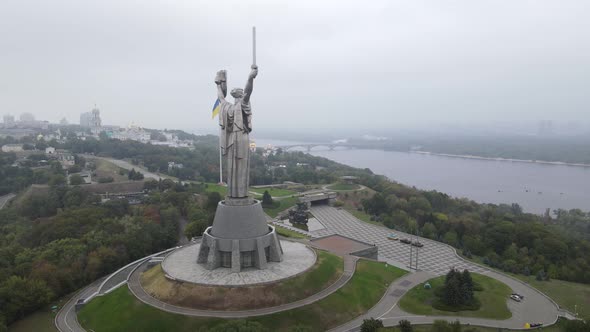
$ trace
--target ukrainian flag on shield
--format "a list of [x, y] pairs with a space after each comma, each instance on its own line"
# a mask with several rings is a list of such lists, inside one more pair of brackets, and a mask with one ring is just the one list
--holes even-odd
[[219, 114], [220, 110], [220, 101], [218, 98], [214, 104], [212, 111], [212, 119]]

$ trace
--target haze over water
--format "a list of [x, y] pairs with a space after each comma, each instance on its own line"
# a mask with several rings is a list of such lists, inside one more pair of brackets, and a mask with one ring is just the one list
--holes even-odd
[[[547, 207], [553, 210], [559, 208], [566, 209], [579, 208], [585, 211], [590, 210], [590, 191], [587, 186], [590, 182], [590, 168], [570, 166], [457, 158], [401, 152], [374, 150], [312, 150], [312, 155], [321, 156], [354, 167], [371, 169], [374, 173], [384, 175], [392, 180], [421, 189], [440, 191], [456, 197], [465, 197], [481, 203], [518, 203], [524, 211], [539, 214], [544, 212]], [[257, 139], [258, 147], [270, 143], [277, 145], [295, 144], [292, 142], [286, 142]]]

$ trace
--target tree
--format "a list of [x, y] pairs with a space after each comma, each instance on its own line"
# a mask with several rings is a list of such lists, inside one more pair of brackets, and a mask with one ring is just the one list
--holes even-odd
[[364, 319], [362, 324], [361, 327], [361, 332], [375, 332], [380, 328], [384, 327], [382, 320], [371, 317], [370, 319]]
[[162, 133], [158, 131], [154, 131], [150, 133], [150, 140], [156, 140], [162, 142], [168, 141], [167, 140], [166, 136]]
[[467, 269], [466, 269], [462, 272], [461, 279], [461, 283], [462, 299], [464, 303], [468, 303], [474, 300], [474, 288], [475, 286], [472, 278], [471, 275]]
[[159, 189], [163, 191], [171, 189], [175, 187], [175, 182], [170, 179], [159, 180]]
[[154, 179], [150, 179], [144, 182], [144, 189], [149, 191], [152, 190], [158, 189], [159, 186], [158, 181], [157, 181]]
[[367, 213], [377, 215], [387, 212], [388, 206], [385, 197], [382, 193], [376, 193], [372, 198], [368, 199], [363, 199], [362, 204], [364, 208]]
[[70, 185], [80, 185], [84, 183], [84, 180], [80, 175], [76, 174], [75, 174], [70, 176]]
[[451, 273], [455, 273], [453, 269], [447, 276], [447, 279], [443, 287], [442, 295], [442, 299], [444, 303], [450, 306], [455, 307], [459, 307], [462, 303], [461, 285], [459, 277], [456, 276], [456, 274], [453, 274], [452, 277], [448, 277]]
[[49, 145], [45, 142], [46, 141], [42, 139], [38, 141], [37, 141], [35, 145], [35, 149], [38, 150], [44, 151], [48, 146]]
[[470, 274], [466, 269], [462, 273], [452, 268], [447, 274], [445, 278], [445, 282], [440, 293], [442, 302], [447, 305], [453, 307], [460, 308], [464, 306], [472, 306], [475, 304], [474, 291], [475, 286]]
[[273, 201], [272, 197], [267, 190], [265, 190], [262, 197], [262, 205], [265, 207], [270, 207], [273, 205]]
[[82, 167], [79, 165], [74, 165], [68, 168], [68, 173], [72, 174], [74, 173], [78, 173], [82, 171]]
[[450, 327], [448, 322], [444, 320], [435, 320], [433, 323], [433, 324], [430, 331], [433, 332], [452, 332], [451, 327]]
[[110, 176], [106, 176], [108, 177], [99, 177], [97, 181], [99, 183], [110, 183], [114, 182], [114, 178]]
[[55, 174], [51, 176], [48, 183], [51, 186], [58, 186], [63, 185], [66, 183], [66, 179], [63, 175], [59, 174]]
[[309, 326], [299, 324], [294, 326], [293, 326], [288, 329], [288, 332], [311, 332], [314, 330]]
[[53, 298], [53, 294], [44, 281], [36, 280], [30, 280], [16, 276], [11, 276], [0, 285], [0, 298], [3, 299], [3, 311], [6, 316], [8, 324], [16, 320], [24, 317], [25, 315], [34, 311], [46, 304]]
[[413, 326], [412, 326], [410, 321], [406, 320], [400, 320], [399, 323], [399, 327], [401, 332], [413, 332]]
[[429, 223], [425, 223], [422, 229], [422, 236], [423, 236], [430, 239], [434, 239], [437, 232], [436, 225], [435, 227], [433, 223], [427, 222]]
[[185, 229], [184, 232], [185, 235], [189, 240], [195, 237], [201, 236], [208, 226], [208, 222], [200, 220], [196, 220], [188, 224]]
[[409, 210], [416, 215], [420, 214], [419, 210], [422, 213], [430, 212], [432, 208], [430, 202], [425, 198], [421, 196], [419, 197], [411, 197], [408, 203]]
[[450, 330], [452, 332], [461, 332], [461, 325], [459, 321], [457, 320], [449, 324]]
[[137, 181], [145, 179], [143, 173], [136, 171], [133, 167], [132, 170], [128, 172], [128, 179], [130, 180]]
[[416, 234], [418, 229], [418, 224], [416, 220], [412, 218], [411, 217], [408, 221], [407, 230], [408, 233], [412, 234]]
[[205, 206], [208, 211], [215, 211], [217, 208], [218, 203], [222, 200], [221, 194], [219, 192], [213, 191], [215, 192], [211, 192], [207, 193], [207, 199], [206, 206]]
[[457, 246], [458, 244], [458, 237], [456, 232], [454, 231], [449, 231], [444, 234], [443, 239], [444, 242], [452, 246]]
[[4, 317], [0, 315], [0, 332], [7, 332], [8, 330], [8, 326], [7, 328], [6, 322]]
[[94, 280], [99, 277], [106, 274], [111, 271], [115, 269], [120, 261], [120, 257], [113, 248], [108, 248], [103, 246], [88, 254], [87, 263], [85, 271], [87, 276], [89, 280]]
[[[62, 199], [64, 207], [69, 208], [78, 207], [84, 204], [87, 197], [88, 197], [88, 193], [79, 187], [74, 187], [67, 191], [63, 197], [63, 199]], [[74, 185], [73, 182], [72, 185]]]

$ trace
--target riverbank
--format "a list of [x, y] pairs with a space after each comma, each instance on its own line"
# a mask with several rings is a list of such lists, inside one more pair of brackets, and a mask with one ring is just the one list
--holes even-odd
[[481, 160], [498, 161], [515, 162], [526, 163], [541, 164], [554, 165], [565, 166], [586, 167], [590, 167], [590, 164], [576, 163], [571, 163], [555, 161], [526, 160], [524, 159], [503, 158], [497, 157], [496, 158], [490, 157], [485, 157], [473, 155], [464, 155], [452, 154], [440, 153], [425, 151], [409, 151], [407, 152], [427, 155], [431, 155], [447, 157], [469, 159]]
[[359, 168], [368, 168], [376, 174], [382, 174], [397, 182], [424, 190], [434, 190], [446, 193], [454, 197], [463, 197], [481, 203], [508, 204], [518, 203], [526, 213], [544, 214], [547, 208], [551, 210], [580, 208], [585, 211], [590, 210], [590, 196], [584, 184], [590, 182], [590, 167], [574, 167], [561, 164], [544, 164], [537, 162], [500, 162], [496, 160], [479, 157], [460, 158], [430, 153], [402, 152], [378, 150], [353, 150], [315, 151], [311, 150], [312, 155], [324, 157], [340, 163]]

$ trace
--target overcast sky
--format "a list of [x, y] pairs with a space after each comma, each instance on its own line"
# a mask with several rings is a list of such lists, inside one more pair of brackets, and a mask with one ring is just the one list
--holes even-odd
[[210, 117], [211, 107], [216, 97], [214, 79], [217, 69], [228, 69], [228, 86], [244, 87], [252, 60], [251, 25], [257, 26], [257, 61], [260, 69], [252, 98], [255, 128], [312, 128], [395, 127], [420, 124], [543, 120], [590, 121], [590, 0], [524, 1], [512, 0], [408, 1], [306, 1], [139, 1], [111, 0], [90, 1], [2, 0], [0, 4], [0, 115], [31, 112], [38, 118], [56, 122], [64, 116], [72, 123], [78, 123], [79, 113], [91, 110], [96, 102], [101, 111], [103, 123], [125, 125], [131, 122], [152, 128], [216, 128]]

